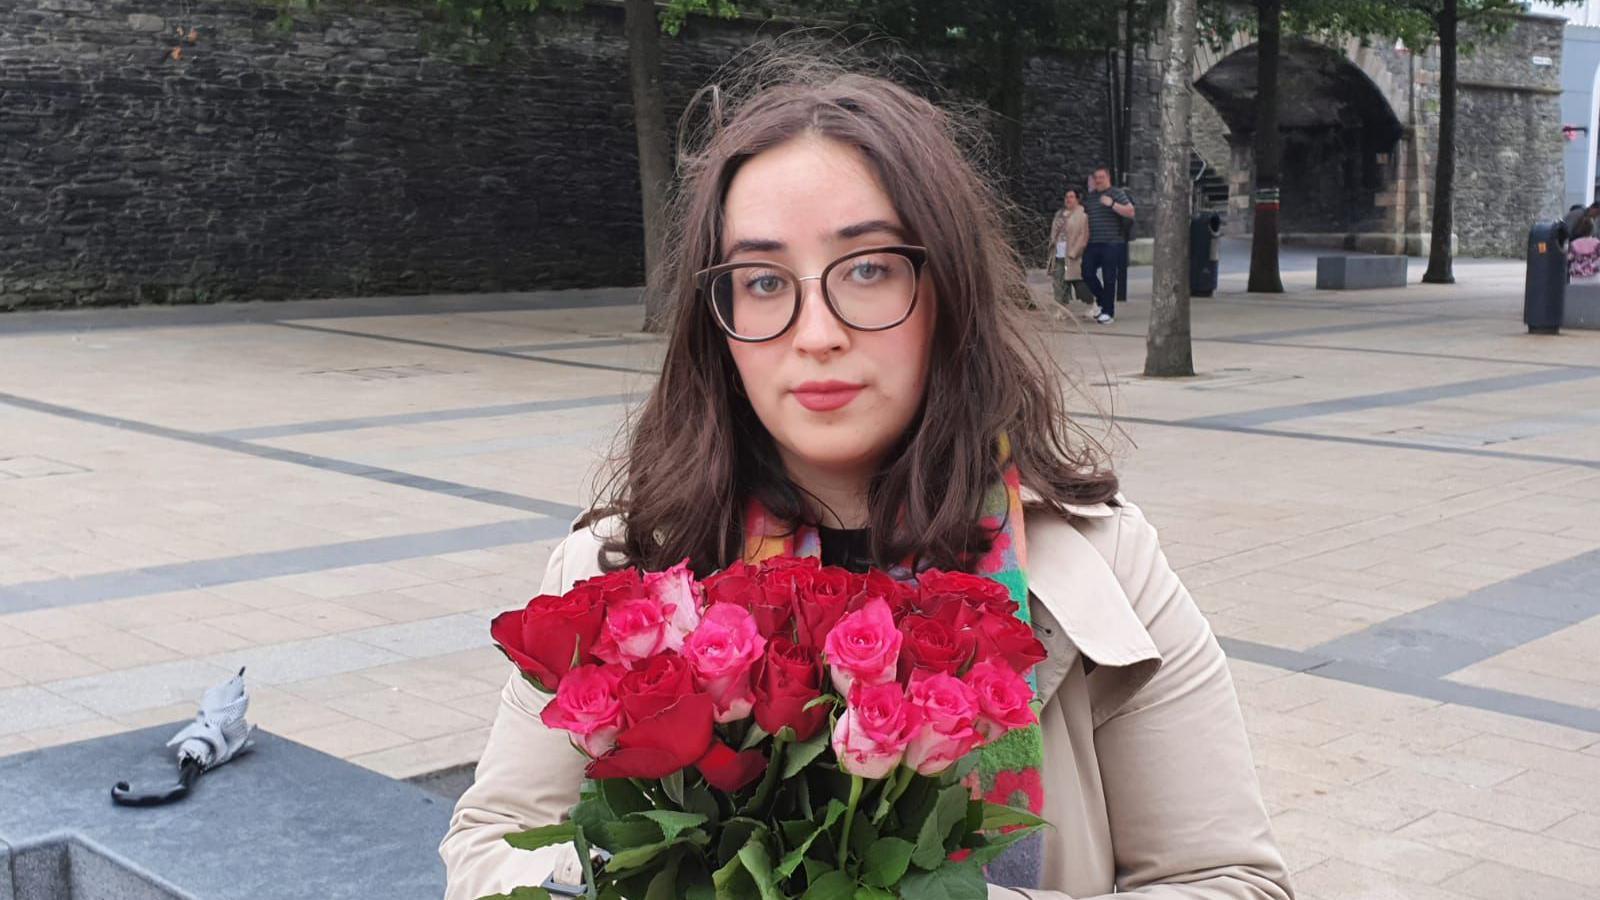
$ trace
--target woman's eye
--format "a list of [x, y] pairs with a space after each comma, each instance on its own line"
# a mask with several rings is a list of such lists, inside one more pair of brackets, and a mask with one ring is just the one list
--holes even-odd
[[764, 295], [770, 295], [781, 291], [784, 286], [784, 280], [781, 276], [771, 273], [757, 273], [747, 277], [745, 283], [746, 290], [753, 294]]
[[879, 279], [887, 270], [885, 266], [873, 260], [862, 260], [851, 265], [850, 276], [853, 280], [860, 282], [869, 282]]

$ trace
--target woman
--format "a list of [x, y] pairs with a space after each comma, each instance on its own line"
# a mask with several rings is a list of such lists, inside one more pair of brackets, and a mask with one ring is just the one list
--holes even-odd
[[[1055, 826], [990, 865], [991, 898], [1061, 900], [1130, 891], [1166, 898], [1282, 900], [1292, 895], [1259, 792], [1235, 693], [1223, 655], [1196, 606], [1167, 563], [1143, 514], [1118, 494], [1116, 476], [1066, 421], [1056, 375], [1026, 343], [1018, 316], [1028, 292], [1020, 261], [1006, 244], [996, 199], [958, 151], [951, 120], [932, 104], [879, 78], [824, 73], [771, 84], [724, 114], [701, 150], [686, 154], [678, 232], [666, 279], [678, 302], [661, 376], [638, 419], [606, 507], [587, 516], [551, 557], [541, 591], [554, 594], [609, 567], [665, 568], [687, 557], [700, 575], [757, 555], [775, 538], [839, 564], [960, 568], [999, 554], [1018, 563], [1008, 575], [1027, 579], [1034, 627], [1051, 655], [1037, 670], [1044, 751], [1010, 786], [1007, 799], [1037, 808]], [[449, 898], [471, 898], [577, 871], [570, 847], [514, 851], [502, 836], [559, 819], [576, 800], [585, 760], [537, 717], [545, 699], [512, 672], [473, 786], [461, 797], [440, 850], [449, 870]], [[979, 513], [998, 493], [1014, 513], [985, 522]]]
[[[1068, 187], [1063, 198], [1063, 208], [1057, 211], [1052, 223], [1050, 240], [1054, 253], [1047, 263], [1047, 275], [1053, 275], [1054, 296], [1057, 303], [1063, 309], [1070, 308], [1071, 299], [1082, 298], [1093, 307], [1092, 299], [1082, 279], [1082, 258], [1089, 234], [1087, 214], [1083, 210], [1079, 190]], [[1098, 315], [1098, 308], [1091, 311], [1091, 318]]]

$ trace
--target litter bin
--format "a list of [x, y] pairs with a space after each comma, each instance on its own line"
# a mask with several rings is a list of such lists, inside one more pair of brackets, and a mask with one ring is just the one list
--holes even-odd
[[1541, 334], [1558, 334], [1564, 311], [1565, 291], [1568, 279], [1567, 262], [1568, 230], [1562, 221], [1535, 224], [1529, 231], [1524, 309], [1524, 321], [1530, 333]]
[[1214, 213], [1203, 213], [1194, 216], [1191, 222], [1189, 248], [1189, 276], [1191, 296], [1211, 297], [1217, 288], [1219, 273], [1221, 217]]

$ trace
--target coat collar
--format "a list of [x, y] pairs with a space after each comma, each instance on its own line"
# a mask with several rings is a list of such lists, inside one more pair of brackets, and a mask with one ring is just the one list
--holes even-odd
[[[1096, 723], [1119, 707], [1152, 677], [1161, 664], [1161, 655], [1107, 559], [1071, 521], [1049, 510], [1037, 509], [1026, 515], [1029, 589], [1037, 603], [1035, 619], [1049, 655], [1036, 671], [1039, 697], [1047, 703], [1083, 655], [1098, 666], [1091, 678]], [[1068, 511], [1073, 515], [1093, 519], [1114, 516], [1117, 511], [1105, 503]]]

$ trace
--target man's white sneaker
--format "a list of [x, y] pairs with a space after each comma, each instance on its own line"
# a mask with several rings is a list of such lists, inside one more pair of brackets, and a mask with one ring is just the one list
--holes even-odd
[[1098, 324], [1107, 325], [1114, 323], [1114, 318], [1110, 315], [1103, 313], [1103, 312], [1096, 316], [1095, 320]]

